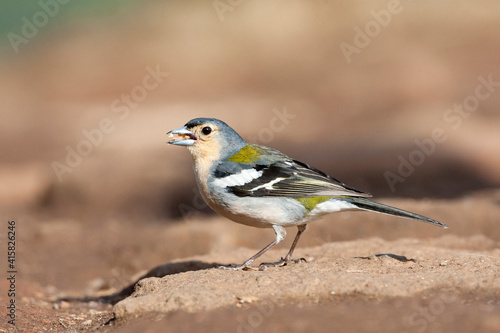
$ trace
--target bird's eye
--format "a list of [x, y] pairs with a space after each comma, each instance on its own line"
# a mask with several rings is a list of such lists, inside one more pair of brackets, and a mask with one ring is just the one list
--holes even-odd
[[202, 129], [202, 133], [205, 135], [209, 135], [212, 131], [212, 128], [208, 126], [207, 126]]

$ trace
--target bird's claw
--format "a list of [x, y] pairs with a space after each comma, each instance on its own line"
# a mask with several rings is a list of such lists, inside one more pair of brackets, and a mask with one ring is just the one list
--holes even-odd
[[236, 264], [232, 264], [228, 265], [223, 265], [217, 266], [218, 269], [227, 270], [231, 270], [235, 271], [240, 270], [255, 270], [257, 271], [262, 270], [260, 266], [255, 266], [248, 264], [234, 265]]
[[245, 263], [238, 265], [233, 264], [227, 265], [223, 265], [217, 266], [218, 269], [229, 270], [247, 270], [262, 271], [267, 270], [268, 267], [280, 267], [284, 266], [288, 264], [297, 264], [302, 262], [307, 263], [307, 261], [305, 258], [293, 259], [284, 257], [278, 261], [274, 262], [266, 262], [262, 263], [258, 266], [254, 266], [249, 263]]
[[293, 259], [285, 257], [286, 258], [281, 258], [280, 260], [276, 262], [266, 263], [262, 263], [258, 266], [261, 267], [265, 267], [264, 269], [260, 269], [263, 270], [268, 268], [266, 267], [280, 267], [284, 266], [288, 264], [297, 264], [302, 262], [307, 263], [307, 261], [305, 258]]

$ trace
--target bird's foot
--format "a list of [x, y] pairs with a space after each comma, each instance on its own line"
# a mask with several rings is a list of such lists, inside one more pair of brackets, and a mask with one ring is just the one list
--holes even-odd
[[287, 256], [284, 258], [282, 257], [279, 261], [273, 262], [266, 262], [262, 263], [258, 266], [251, 265], [255, 260], [249, 260], [239, 265], [232, 264], [228, 265], [222, 265], [217, 267], [218, 269], [231, 270], [250, 270], [263, 271], [270, 267], [280, 267], [284, 266], [288, 264], [297, 264], [302, 262], [307, 263], [307, 261], [305, 258], [293, 259], [289, 256]]
[[255, 271], [262, 270], [260, 267], [261, 266], [254, 266], [250, 264], [242, 263], [244, 264], [237, 265], [233, 264], [227, 265], [223, 265], [217, 266], [218, 269], [229, 270], [257, 270]]
[[268, 268], [269, 267], [280, 267], [284, 266], [288, 264], [297, 264], [302, 262], [307, 263], [307, 260], [304, 258], [295, 259], [289, 258], [288, 256], [284, 258], [281, 258], [279, 261], [267, 263], [261, 263], [259, 266], [259, 270], [264, 270]]
[[263, 270], [259, 267], [261, 266], [253, 266], [252, 263], [253, 263], [255, 259], [253, 258], [251, 258], [239, 265], [233, 264], [228, 265], [224, 265], [218, 266], [219, 269], [230, 270]]

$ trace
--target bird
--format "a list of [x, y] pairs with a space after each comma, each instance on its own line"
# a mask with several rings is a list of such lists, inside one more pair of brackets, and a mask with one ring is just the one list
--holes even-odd
[[[278, 150], [264, 146], [248, 143], [234, 130], [223, 121], [213, 118], [196, 118], [189, 121], [182, 127], [168, 132], [169, 144], [186, 147], [193, 159], [193, 166], [197, 185], [206, 203], [217, 213], [233, 221], [244, 225], [261, 228], [273, 228], [275, 235], [275, 239], [250, 258], [241, 264], [222, 265], [218, 268], [233, 270], [264, 270], [270, 267], [278, 267], [307, 261], [303, 258], [293, 259], [293, 253], [300, 238], [309, 223], [326, 214], [347, 210], [360, 210], [376, 212], [426, 222], [439, 227], [448, 228], [446, 224], [422, 215], [373, 201], [370, 194], [347, 185], [335, 178], [307, 164], [291, 158]], [[285, 227], [297, 227], [298, 231], [288, 253], [277, 262], [264, 262], [257, 266], [253, 263], [267, 251], [284, 240], [286, 235]]]

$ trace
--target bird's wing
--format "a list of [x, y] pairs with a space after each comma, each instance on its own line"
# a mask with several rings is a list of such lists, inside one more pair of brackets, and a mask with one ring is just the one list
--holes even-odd
[[242, 197], [246, 196], [259, 197], [271, 196], [274, 197], [295, 197], [344, 196], [369, 197], [372, 195], [348, 186], [323, 172], [304, 163], [287, 158], [272, 162], [265, 158], [254, 163], [241, 166], [240, 172], [234, 172], [236, 168], [234, 164], [230, 163], [223, 164], [216, 172], [220, 175], [219, 184], [224, 186], [230, 191], [236, 195]]

